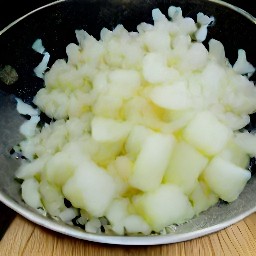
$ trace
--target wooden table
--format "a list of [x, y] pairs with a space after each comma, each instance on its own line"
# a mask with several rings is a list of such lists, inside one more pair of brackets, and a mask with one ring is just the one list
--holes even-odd
[[203, 255], [210, 256], [214, 255], [219, 256], [235, 255], [256, 256], [256, 212], [242, 221], [223, 230], [204, 237], [189, 241], [166, 245], [150, 246], [122, 246], [103, 244], [84, 241], [63, 235], [44, 228], [29, 221], [18, 215], [14, 220], [4, 237], [0, 243], [0, 256], [26, 256], [30, 255], [41, 256], [68, 256], [85, 255], [106, 256], [127, 255], [134, 256], [138, 255], [153, 256], [163, 256], [167, 255], [176, 256], [181, 256], [185, 255], [192, 256], [198, 256]]

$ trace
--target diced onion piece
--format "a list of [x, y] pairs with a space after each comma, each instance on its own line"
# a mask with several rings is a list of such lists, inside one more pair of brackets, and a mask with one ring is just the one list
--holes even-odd
[[36, 134], [37, 126], [38, 122], [40, 121], [40, 117], [38, 116], [33, 116], [29, 119], [31, 120], [26, 121], [20, 126], [20, 130], [21, 134], [25, 135], [27, 137], [31, 137], [35, 135]]
[[101, 226], [101, 223], [99, 219], [95, 218], [94, 218], [90, 220], [85, 224], [85, 228], [86, 232], [93, 233], [98, 233], [99, 230]]
[[61, 212], [59, 216], [61, 220], [65, 222], [69, 222], [77, 216], [78, 212], [78, 210], [74, 208], [67, 208]]
[[50, 54], [46, 52], [44, 55], [43, 59], [42, 60], [34, 70], [35, 73], [37, 77], [42, 78], [44, 77], [44, 73], [47, 68], [48, 63], [50, 58]]
[[238, 58], [234, 65], [233, 66], [234, 71], [240, 74], [253, 74], [255, 71], [255, 69], [252, 64], [247, 61], [246, 57], [246, 53], [243, 49], [239, 49], [238, 52]]
[[243, 149], [252, 157], [256, 157], [256, 134], [254, 133], [250, 133], [247, 131], [243, 131], [245, 132], [239, 132], [235, 133], [234, 142], [238, 145]]
[[209, 42], [209, 55], [213, 56], [219, 64], [223, 65], [225, 64], [227, 60], [225, 56], [225, 50], [223, 45], [220, 41], [213, 39], [212, 38]]
[[207, 17], [209, 16], [202, 14], [204, 13], [198, 13], [197, 16], [197, 22], [201, 25], [197, 32], [195, 34], [196, 39], [198, 42], [202, 42], [206, 39], [207, 35], [207, 31], [208, 27], [214, 20], [214, 18], [212, 17]]
[[25, 115], [35, 116], [39, 114], [39, 109], [35, 108], [34, 108], [30, 105], [23, 102], [21, 99], [17, 98], [16, 97], [17, 105], [17, 110], [20, 114]]
[[168, 9], [168, 16], [174, 21], [179, 20], [183, 18], [182, 13], [182, 9], [180, 7], [170, 6]]
[[40, 39], [38, 39], [33, 43], [32, 48], [33, 49], [37, 52], [43, 54], [45, 53], [45, 48], [42, 43], [42, 40]]
[[41, 197], [39, 193], [39, 184], [35, 178], [29, 178], [24, 181], [21, 186], [22, 196], [22, 197], [26, 204], [36, 209], [41, 208], [39, 207], [43, 208], [43, 206], [41, 202]]

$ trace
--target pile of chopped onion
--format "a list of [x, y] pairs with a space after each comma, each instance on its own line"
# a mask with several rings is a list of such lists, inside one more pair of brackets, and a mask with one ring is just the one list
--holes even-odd
[[[250, 158], [256, 156], [256, 136], [243, 129], [250, 121], [250, 115], [256, 111], [256, 87], [249, 79], [256, 69], [247, 61], [244, 49], [238, 49], [238, 60], [232, 65], [226, 57], [224, 46], [221, 42], [214, 39], [209, 40], [208, 48], [203, 44], [210, 26], [214, 26], [214, 18], [198, 13], [196, 23], [192, 18], [183, 17], [181, 8], [170, 6], [167, 17], [158, 9], [152, 10], [153, 24], [141, 23], [137, 26], [137, 32], [129, 32], [120, 23], [113, 31], [103, 28], [98, 41], [84, 30], [75, 30], [78, 44], [71, 43], [66, 47], [67, 61], [59, 59], [47, 70], [50, 55], [45, 49], [40, 38], [31, 47], [44, 56], [42, 61], [35, 69], [35, 75], [44, 79], [45, 85], [36, 95], [33, 101], [37, 110], [17, 99], [17, 109], [20, 114], [32, 116], [19, 128], [25, 138], [15, 149], [25, 157], [15, 176], [22, 180], [22, 197], [27, 204], [43, 213], [69, 224], [79, 226], [89, 232], [123, 235], [164, 233], [169, 225], [185, 223], [221, 200], [228, 202], [236, 200], [252, 176], [248, 168]], [[43, 112], [53, 120], [39, 128], [40, 115]]]

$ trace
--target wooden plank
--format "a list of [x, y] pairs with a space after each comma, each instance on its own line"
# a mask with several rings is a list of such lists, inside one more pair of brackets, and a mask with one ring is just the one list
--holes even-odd
[[165, 255], [180, 256], [199, 256], [203, 255], [212, 256], [230, 255], [234, 256], [238, 255], [255, 256], [256, 248], [256, 212], [245, 219], [225, 229], [210, 235], [188, 241], [173, 244], [152, 246], [130, 246], [112, 245], [89, 242], [77, 239], [48, 230], [29, 221], [18, 215], [13, 222], [4, 237], [0, 243], [0, 256], [25, 256], [29, 255], [46, 256], [95, 255], [99, 256], [128, 255], [134, 256], [138, 255], [143, 256]]

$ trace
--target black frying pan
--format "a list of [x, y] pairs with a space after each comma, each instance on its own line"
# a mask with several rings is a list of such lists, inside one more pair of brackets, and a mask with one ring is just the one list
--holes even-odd
[[[232, 65], [237, 58], [237, 50], [241, 48], [246, 51], [249, 62], [256, 64], [255, 45], [256, 40], [255, 25], [255, 18], [249, 18], [241, 12], [236, 12], [228, 7], [205, 0], [190, 0], [188, 6], [184, 0], [104, 0], [67, 0], [34, 12], [7, 29], [0, 31], [0, 69], [9, 66], [14, 73], [14, 78], [8, 80], [2, 78], [0, 82], [0, 111], [1, 115], [0, 128], [1, 161], [0, 172], [2, 178], [0, 184], [0, 200], [27, 218], [39, 224], [59, 232], [80, 238], [95, 241], [110, 243], [135, 244], [155, 244], [182, 241], [210, 233], [225, 227], [252, 213], [256, 209], [254, 192], [256, 187], [255, 177], [252, 178], [239, 200], [229, 205], [218, 205], [213, 209], [202, 215], [194, 221], [177, 228], [176, 233], [169, 235], [164, 238], [110, 238], [103, 238], [97, 235], [89, 235], [83, 232], [56, 222], [31, 211], [22, 201], [19, 194], [18, 187], [13, 181], [13, 172], [18, 163], [9, 161], [8, 150], [18, 132], [18, 123], [21, 122], [20, 117], [14, 115], [15, 105], [12, 98], [18, 97], [30, 104], [37, 91], [43, 86], [43, 80], [35, 76], [33, 70], [42, 59], [42, 55], [34, 51], [31, 47], [36, 39], [41, 38], [46, 49], [51, 55], [49, 66], [57, 59], [66, 57], [65, 49], [68, 44], [72, 42], [76, 43], [75, 29], [83, 29], [98, 39], [102, 27], [112, 29], [121, 22], [127, 30], [136, 30], [136, 26], [142, 22], [152, 22], [151, 13], [153, 8], [160, 8], [165, 15], [169, 5], [181, 6], [184, 16], [195, 18], [197, 13], [203, 11], [204, 14], [215, 17], [215, 24], [209, 31], [206, 43], [211, 37], [219, 40], [224, 44], [226, 55]], [[252, 115], [250, 129], [255, 126], [255, 119]], [[17, 118], [17, 122], [9, 121]], [[255, 80], [255, 76], [250, 79]]]

